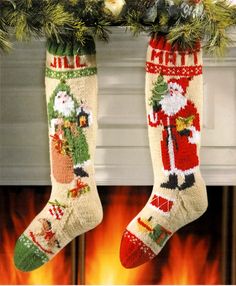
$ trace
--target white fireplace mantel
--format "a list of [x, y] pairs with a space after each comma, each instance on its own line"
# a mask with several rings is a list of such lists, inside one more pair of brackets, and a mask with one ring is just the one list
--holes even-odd
[[[145, 56], [148, 39], [145, 35], [135, 38], [120, 28], [112, 28], [113, 33], [109, 44], [97, 42], [97, 55], [99, 78], [99, 125], [96, 156], [96, 178], [98, 185], [152, 185], [153, 177], [148, 142], [144, 103]], [[0, 185], [50, 185], [48, 148], [46, 107], [44, 95], [44, 77], [45, 41], [35, 41], [25, 44], [16, 44], [13, 52], [9, 55], [0, 55], [0, 159]], [[201, 155], [201, 170], [208, 185], [236, 185], [236, 31], [232, 30], [231, 34], [234, 40], [233, 44], [225, 58], [217, 61], [215, 58], [204, 56], [204, 104], [203, 129]]]

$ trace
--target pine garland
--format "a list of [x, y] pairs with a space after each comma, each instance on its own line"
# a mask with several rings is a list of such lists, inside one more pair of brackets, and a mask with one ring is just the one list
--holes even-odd
[[[16, 39], [20, 41], [28, 41], [33, 37], [45, 37], [58, 43], [67, 41], [71, 37], [75, 38], [83, 45], [88, 37], [92, 36], [107, 41], [109, 40], [109, 26], [119, 25], [130, 27], [131, 31], [137, 35], [142, 32], [164, 35], [171, 43], [175, 44], [184, 49], [194, 47], [196, 42], [204, 39], [206, 52], [222, 55], [231, 42], [227, 32], [230, 27], [236, 25], [236, 6], [230, 4], [229, 0], [130, 0], [126, 0], [126, 4], [118, 16], [107, 9], [106, 4], [115, 1], [103, 0], [0, 0], [0, 50], [7, 51], [11, 48], [10, 35], [15, 35]], [[116, 0], [120, 6], [125, 0]]]
[[[228, 47], [231, 41], [227, 32], [229, 28], [236, 25], [236, 6], [230, 4], [229, 0], [219, 0], [215, 1], [211, 0], [191, 0], [187, 1], [175, 0], [171, 1], [165, 0], [154, 1], [150, 0], [137, 1], [133, 5], [128, 14], [128, 22], [131, 27], [131, 30], [135, 32], [145, 31], [154, 34], [158, 34], [165, 35], [172, 44], [176, 44], [183, 49], [193, 48], [198, 40], [205, 40], [205, 49], [209, 54], [223, 55], [226, 47]], [[156, 3], [156, 13], [154, 16], [150, 12], [150, 8], [145, 10], [145, 5], [140, 5], [140, 1], [144, 4], [148, 2], [152, 2]], [[199, 9], [197, 13], [191, 12], [191, 8], [200, 7], [202, 6], [202, 14]], [[190, 8], [190, 12], [185, 14], [186, 8]], [[141, 8], [139, 10], [135, 10], [136, 5]]]
[[[2, 4], [0, 1], [0, 49], [4, 51], [9, 51], [11, 47], [11, 44], [9, 40], [8, 27], [4, 16], [3, 15], [3, 11], [2, 6], [4, 2], [4, 0]], [[6, 0], [5, 2], [7, 2], [11, 3], [11, 2]]]

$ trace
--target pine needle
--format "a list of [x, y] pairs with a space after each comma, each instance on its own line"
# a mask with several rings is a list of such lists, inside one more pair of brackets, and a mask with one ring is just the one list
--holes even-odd
[[187, 23], [177, 25], [170, 30], [167, 37], [171, 44], [176, 44], [182, 49], [193, 49], [197, 41], [201, 40], [202, 36], [202, 26], [201, 22], [197, 19], [196, 19], [190, 23], [186, 22]]
[[64, 9], [63, 5], [59, 4], [50, 4], [43, 6], [43, 18], [42, 20], [44, 33], [47, 38], [50, 38], [55, 37], [59, 42], [60, 34], [64, 32], [64, 29], [66, 25], [68, 26], [72, 26], [74, 22], [73, 15], [68, 12]]
[[8, 36], [6, 32], [0, 30], [0, 49], [5, 52], [9, 52], [12, 47], [12, 45], [9, 41], [7, 37]]

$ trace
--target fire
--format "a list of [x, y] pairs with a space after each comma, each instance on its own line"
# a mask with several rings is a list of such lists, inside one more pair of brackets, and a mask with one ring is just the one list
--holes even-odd
[[[112, 189], [105, 189], [106, 195], [103, 202], [104, 208], [104, 219], [101, 225], [90, 232], [86, 234], [85, 281], [86, 284], [114, 284], [133, 285], [144, 284], [148, 285], [159, 284], [179, 285], [200, 284], [206, 285], [221, 284], [219, 265], [220, 258], [218, 254], [214, 256], [212, 260], [209, 258], [210, 240], [207, 238], [200, 238], [190, 234], [184, 237], [176, 234], [170, 239], [165, 248], [155, 259], [135, 269], [126, 269], [121, 266], [119, 259], [119, 253], [120, 241], [123, 231], [130, 220], [140, 211], [147, 201], [149, 194], [146, 188], [144, 190], [127, 187], [112, 187]], [[13, 253], [16, 240], [25, 228], [43, 206], [48, 199], [45, 197], [43, 202], [39, 192], [34, 191], [12, 192], [10, 198], [5, 199], [6, 196], [2, 196], [0, 202], [0, 284], [28, 285], [41, 284], [46, 284], [50, 285], [57, 284], [71, 284], [71, 264], [66, 253], [70, 250], [68, 247], [62, 251], [51, 261], [33, 272], [27, 273], [22, 273], [15, 268], [13, 260]]]
[[99, 284], [108, 285], [121, 284], [125, 285], [132, 284], [139, 284], [140, 281], [144, 281], [143, 277], [146, 277], [145, 284], [152, 284], [150, 280], [154, 272], [153, 265], [152, 263], [147, 263], [135, 269], [124, 269], [119, 260], [119, 253], [120, 241], [123, 232], [130, 219], [138, 213], [147, 200], [148, 196], [139, 191], [136, 195], [138, 195], [138, 199], [133, 195], [134, 191], [129, 187], [113, 187], [112, 191], [104, 190], [108, 193], [106, 199], [108, 204], [104, 206], [104, 218], [102, 224], [86, 235], [86, 244], [87, 248], [86, 253], [86, 262], [85, 267], [86, 271], [85, 280], [85, 284]]
[[[33, 202], [39, 201], [34, 196], [35, 192], [30, 191], [26, 192], [18, 194], [13, 193], [10, 199], [10, 209], [13, 209], [8, 213], [12, 216], [7, 218], [8, 223], [5, 221], [1, 222], [2, 229], [0, 229], [1, 237], [0, 266], [0, 284], [11, 284], [18, 285], [27, 284], [31, 285], [38, 284], [70, 284], [71, 273], [70, 268], [71, 270], [70, 264], [65, 255], [65, 250], [61, 251], [53, 260], [36, 270], [28, 273], [23, 273], [15, 268], [13, 259], [15, 242], [18, 237], [24, 230], [31, 220], [37, 213]], [[24, 215], [19, 217], [13, 211], [16, 206], [18, 213], [24, 212]], [[21, 209], [19, 209], [18, 202], [13, 199], [23, 201], [24, 205], [21, 204]], [[9, 228], [9, 222], [13, 222], [10, 225], [10, 231]], [[23, 199], [23, 195], [28, 198]], [[37, 209], [41, 209], [39, 205]], [[7, 208], [4, 212], [7, 213]], [[43, 207], [42, 203], [39, 204]], [[28, 206], [25, 205], [27, 202]], [[41, 203], [42, 197], [40, 201]]]
[[211, 262], [208, 258], [209, 250], [209, 240], [205, 238], [200, 239], [193, 235], [188, 235], [186, 239], [181, 239], [179, 235], [175, 234], [171, 239], [170, 244], [168, 262], [167, 264], [163, 266], [161, 276], [162, 278], [159, 284], [164, 285], [195, 285], [199, 284], [206, 285], [210, 285], [221, 284], [219, 264], [220, 259], [218, 254]]

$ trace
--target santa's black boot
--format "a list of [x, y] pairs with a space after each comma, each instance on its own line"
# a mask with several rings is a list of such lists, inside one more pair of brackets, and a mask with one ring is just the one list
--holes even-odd
[[163, 188], [172, 189], [176, 189], [178, 186], [178, 179], [176, 174], [172, 174], [168, 176], [170, 177], [169, 178], [167, 182], [166, 183], [162, 183], [160, 186]]
[[179, 186], [179, 190], [184, 190], [193, 186], [195, 182], [195, 179], [194, 174], [188, 174], [190, 175], [185, 175], [185, 179], [184, 183]]

